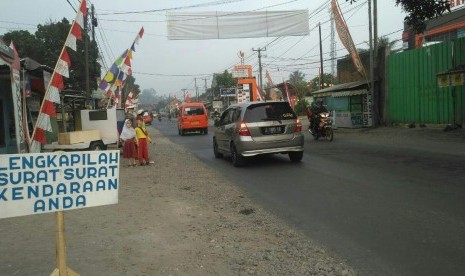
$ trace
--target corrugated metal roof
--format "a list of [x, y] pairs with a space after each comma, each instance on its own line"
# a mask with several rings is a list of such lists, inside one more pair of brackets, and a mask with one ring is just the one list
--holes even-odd
[[[344, 96], [348, 96], [353, 90], [354, 95], [366, 94], [367, 88], [367, 82], [368, 81], [364, 80], [363, 81], [359, 81], [341, 84], [336, 85], [323, 89], [313, 92], [312, 94], [316, 96], [329, 96], [338, 97], [338, 96], [336, 94], [342, 93], [346, 93], [347, 95], [340, 94], [342, 95], [339, 97]], [[365, 91], [365, 93], [361, 93], [360, 91]], [[360, 92], [355, 92], [355, 91], [359, 91]]]
[[355, 90], [341, 91], [333, 92], [331, 96], [334, 97], [338, 97], [351, 96], [367, 94], [369, 92], [365, 89], [357, 89], [359, 90]]
[[433, 29], [447, 25], [452, 25], [452, 24], [464, 21], [465, 13], [465, 8], [462, 8], [458, 10], [451, 13], [446, 13], [443, 15], [439, 17], [427, 21], [426, 26], [426, 31], [433, 30]]

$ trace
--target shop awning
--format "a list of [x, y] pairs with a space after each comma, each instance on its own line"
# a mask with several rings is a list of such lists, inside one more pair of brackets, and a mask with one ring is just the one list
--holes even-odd
[[341, 97], [359, 95], [368, 94], [368, 86], [367, 81], [363, 80], [364, 81], [359, 81], [334, 85], [330, 87], [313, 92], [312, 95], [315, 97]]
[[348, 96], [363, 95], [368, 93], [369, 92], [365, 89], [360, 89], [356, 90], [340, 91], [339, 91], [332, 93], [331, 97], [343, 97]]

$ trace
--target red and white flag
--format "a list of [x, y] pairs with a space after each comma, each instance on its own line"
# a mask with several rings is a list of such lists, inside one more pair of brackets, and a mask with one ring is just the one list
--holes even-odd
[[255, 83], [256, 88], [257, 86], [257, 100], [260, 101], [264, 101], [266, 100], [265, 95], [258, 85]]
[[67, 52], [65, 47], [60, 58], [57, 63], [55, 70], [56, 72], [64, 77], [70, 78], [69, 77], [69, 68], [71, 65], [71, 63]]
[[290, 91], [289, 90], [286, 82], [284, 82], [284, 86], [286, 95], [287, 95], [287, 99], [292, 109], [294, 109], [294, 103], [290, 94]]
[[356, 48], [348, 28], [342, 16], [336, 0], [332, 0], [331, 5], [337, 32], [340, 39], [342, 43], [349, 53], [357, 70], [362, 76], [366, 76], [365, 70], [360, 58], [359, 54]]
[[66, 46], [76, 51], [76, 39], [82, 40], [81, 28], [83, 27], [83, 18], [87, 13], [86, 0], [82, 0], [80, 8], [72, 25], [69, 33], [57, 62], [49, 84], [46, 91], [33, 133], [32, 142], [30, 152], [35, 153], [40, 152], [41, 148], [41, 144], [46, 144], [46, 132], [52, 132], [51, 121], [51, 117], [56, 118], [55, 103], [60, 103], [60, 97], [59, 93], [64, 87], [63, 77], [69, 77], [69, 68], [71, 64], [68, 54], [66, 50]]
[[269, 83], [270, 83], [271, 87], [274, 87], [274, 84], [269, 74], [268, 70], [266, 70], [265, 78], [266, 78]]

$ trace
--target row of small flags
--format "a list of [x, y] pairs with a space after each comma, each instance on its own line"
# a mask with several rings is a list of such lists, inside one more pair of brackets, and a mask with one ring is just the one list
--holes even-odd
[[115, 102], [115, 106], [121, 103], [121, 95], [122, 89], [124, 85], [125, 80], [128, 75], [132, 75], [131, 62], [132, 56], [135, 51], [135, 45], [138, 44], [144, 33], [144, 28], [142, 27], [132, 44], [130, 48], [126, 50], [117, 58], [103, 78], [99, 84], [99, 88], [105, 91], [107, 98], [114, 98]]
[[87, 14], [86, 0], [82, 0], [75, 19], [72, 24], [71, 29], [67, 37], [59, 58], [56, 65], [44, 97], [33, 133], [30, 152], [40, 152], [41, 144], [46, 144], [46, 132], [52, 132], [51, 117], [56, 118], [55, 103], [60, 104], [60, 95], [59, 93], [64, 87], [63, 77], [69, 78], [69, 69], [71, 65], [70, 59], [66, 49], [66, 47], [76, 51], [76, 40], [82, 40], [81, 28], [82, 30], [84, 26], [84, 18]]

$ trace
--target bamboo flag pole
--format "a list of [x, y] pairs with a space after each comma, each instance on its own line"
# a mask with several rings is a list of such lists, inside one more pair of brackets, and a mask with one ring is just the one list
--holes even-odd
[[[50, 276], [75, 276], [80, 275], [74, 271], [67, 266], [66, 255], [65, 237], [64, 218], [64, 212], [59, 210], [56, 214], [56, 263], [57, 261], [56, 267]], [[79, 6], [80, 8], [76, 15], [75, 19], [72, 24], [67, 36], [63, 47], [58, 58], [46, 90], [41, 106], [39, 110], [42, 111], [44, 105], [50, 91], [50, 87], [54, 79], [56, 73], [56, 69], [65, 50], [66, 49], [68, 40], [73, 30], [74, 24], [77, 24], [77, 20], [80, 12], [81, 12], [81, 6], [85, 0], [82, 0]], [[36, 133], [39, 120], [37, 120], [32, 135], [32, 139], [34, 139]], [[83, 26], [79, 26], [80, 28]]]
[[[44, 95], [44, 101], [43, 99], [40, 107], [39, 112], [41, 111], [45, 103], [45, 99], [46, 99], [50, 90], [50, 87], [56, 73], [56, 68], [64, 51], [66, 47], [66, 43], [73, 29], [74, 24], [76, 24], [79, 12], [78, 10], [78, 12], [75, 19], [72, 24], [68, 34], [65, 40], [65, 44], [61, 50], [60, 55], [59, 55], [49, 82], [47, 86], [47, 87], [46, 91]], [[33, 141], [37, 128], [38, 124], [38, 120], [37, 120], [33, 130], [32, 136], [31, 137]], [[63, 114], [62, 117], [64, 117]]]
[[[47, 86], [47, 89], [44, 95], [44, 100], [42, 100], [41, 106], [39, 110], [40, 113], [40, 109], [41, 111], [45, 102], [46, 96], [48, 95], [50, 86], [54, 77], [56, 73], [54, 69], [49, 82]], [[33, 130], [32, 137], [33, 140], [37, 129], [38, 121], [39, 120], [37, 120]], [[61, 56], [66, 46], [65, 45], [62, 49], [60, 54], [56, 66], [55, 64], [55, 68], [59, 61], [59, 59]], [[70, 31], [71, 33], [71, 30]], [[68, 35], [69, 37], [69, 34]]]

